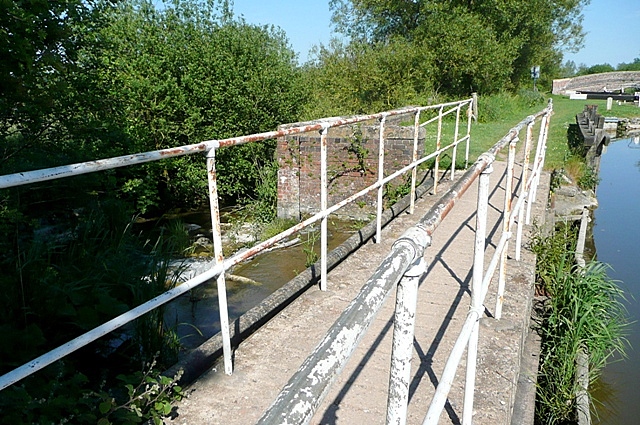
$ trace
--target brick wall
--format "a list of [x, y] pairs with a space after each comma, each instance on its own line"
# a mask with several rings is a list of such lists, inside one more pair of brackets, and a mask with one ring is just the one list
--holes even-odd
[[608, 91], [618, 90], [622, 88], [632, 87], [636, 87], [640, 86], [640, 71], [621, 71], [617, 72], [613, 72], [587, 75], [569, 78], [554, 80], [552, 94], [567, 94], [568, 91], [604, 91], [605, 87]]
[[[379, 141], [379, 125], [354, 125], [328, 129], [327, 139], [328, 177], [328, 203], [332, 205], [377, 181]], [[278, 139], [277, 154], [279, 163], [278, 182], [278, 216], [298, 219], [302, 216], [318, 212], [320, 208], [320, 133], [315, 132]], [[403, 127], [395, 125], [385, 125], [385, 175], [388, 175], [410, 163], [413, 149], [413, 127]], [[375, 212], [376, 198], [376, 191], [341, 209], [336, 215], [352, 218], [365, 218]], [[421, 127], [419, 135], [419, 153], [423, 153], [425, 132]], [[390, 184], [399, 184], [403, 182], [401, 177]]]

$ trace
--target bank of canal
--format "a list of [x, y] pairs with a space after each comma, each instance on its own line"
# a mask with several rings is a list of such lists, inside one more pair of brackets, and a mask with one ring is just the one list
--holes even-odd
[[593, 234], [598, 260], [612, 266], [608, 276], [618, 281], [627, 294], [629, 315], [632, 322], [628, 335], [629, 345], [627, 359], [612, 362], [604, 369], [603, 374], [595, 389], [596, 411], [593, 417], [594, 424], [609, 425], [640, 423], [640, 393], [637, 388], [640, 377], [640, 138], [636, 137], [612, 142], [602, 156], [600, 167], [600, 182], [597, 189], [598, 207], [594, 213]]

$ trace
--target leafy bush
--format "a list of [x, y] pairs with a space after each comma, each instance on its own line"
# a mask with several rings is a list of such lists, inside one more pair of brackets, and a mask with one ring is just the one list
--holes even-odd
[[164, 424], [163, 419], [172, 413], [172, 403], [182, 398], [182, 389], [177, 383], [181, 375], [170, 377], [163, 376], [155, 367], [155, 361], [147, 362], [143, 370], [130, 374], [120, 374], [114, 379], [105, 379], [100, 385], [92, 384], [87, 376], [77, 372], [68, 364], [62, 361], [50, 366], [40, 373], [45, 376], [33, 376], [18, 384], [3, 390], [0, 404], [3, 414], [3, 422], [18, 425], [65, 423], [81, 425], [95, 425], [149, 423]]
[[328, 46], [320, 46], [315, 52], [315, 57], [306, 67], [305, 74], [312, 91], [305, 113], [306, 118], [312, 119], [329, 116], [378, 112], [413, 103], [425, 104], [435, 94], [432, 85], [432, 76], [435, 71], [433, 64], [433, 55], [425, 46], [395, 38], [383, 43], [372, 45], [361, 43], [345, 44], [335, 40]]

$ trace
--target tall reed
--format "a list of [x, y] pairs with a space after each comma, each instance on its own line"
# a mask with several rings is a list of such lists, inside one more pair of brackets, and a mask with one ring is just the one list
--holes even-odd
[[624, 355], [626, 344], [624, 336], [627, 322], [624, 294], [616, 282], [607, 276], [607, 265], [596, 261], [589, 261], [582, 270], [574, 264], [574, 251], [561, 248], [567, 244], [567, 235], [574, 232], [565, 230], [546, 238], [538, 237], [533, 251], [545, 253], [537, 265], [537, 276], [547, 296], [541, 325], [542, 349], [539, 368], [536, 413], [536, 424], [569, 424], [575, 422], [577, 412], [576, 397], [580, 389], [576, 381], [576, 359], [579, 351], [583, 350], [588, 354], [589, 381], [594, 383], [610, 358], [617, 353]]

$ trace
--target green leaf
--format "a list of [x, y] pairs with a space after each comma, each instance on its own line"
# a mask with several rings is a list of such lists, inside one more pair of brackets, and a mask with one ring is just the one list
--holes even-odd
[[113, 404], [112, 400], [108, 400], [101, 403], [100, 402], [99, 409], [100, 413], [104, 414], [108, 413], [111, 409], [113, 405]]

